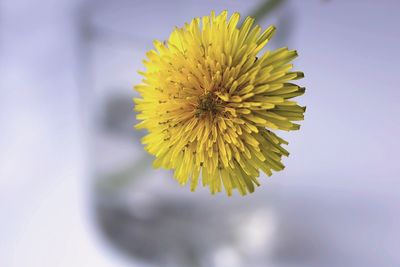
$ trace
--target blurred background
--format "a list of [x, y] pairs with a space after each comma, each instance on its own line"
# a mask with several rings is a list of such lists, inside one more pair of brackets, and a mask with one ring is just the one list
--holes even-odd
[[[108, 0], [0, 0], [0, 267], [61, 266], [205, 267], [318, 266], [400, 266], [400, 164], [399, 160], [400, 142], [400, 92], [397, 81], [400, 69], [400, 2], [395, 0], [329, 0], [286, 1], [278, 0], [215, 1], [207, 0], [166, 1]], [[144, 133], [134, 131], [135, 116], [131, 99], [135, 94], [131, 87], [141, 80], [136, 71], [142, 68], [141, 61], [154, 39], [165, 40], [172, 29], [195, 17], [225, 10], [255, 16], [263, 28], [273, 23], [279, 28], [268, 49], [287, 46], [300, 52], [294, 66], [307, 75], [300, 83], [308, 89], [299, 102], [308, 108], [300, 132], [281, 133], [289, 142], [290, 157], [285, 159], [286, 170], [261, 180], [262, 184], [252, 196], [227, 198], [223, 193], [212, 197], [205, 188], [191, 194], [174, 181], [170, 172], [151, 168], [152, 158], [145, 154], [139, 140]]]

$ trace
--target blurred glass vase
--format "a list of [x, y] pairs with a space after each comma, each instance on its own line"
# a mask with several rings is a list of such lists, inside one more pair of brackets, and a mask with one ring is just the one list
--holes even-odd
[[[83, 86], [91, 89], [87, 95], [88, 105], [92, 111], [90, 119], [93, 177], [93, 200], [96, 222], [106, 238], [120, 254], [128, 257], [139, 266], [174, 266], [178, 267], [199, 266], [215, 267], [256, 266], [264, 266], [271, 260], [277, 228], [277, 215], [272, 205], [274, 197], [273, 190], [266, 188], [254, 195], [243, 197], [236, 196], [229, 198], [222, 193], [216, 196], [211, 196], [207, 189], [199, 188], [196, 193], [189, 192], [189, 188], [181, 188], [173, 178], [170, 171], [151, 169], [152, 157], [146, 154], [140, 142], [142, 133], [135, 131], [132, 127], [136, 122], [132, 99], [135, 95], [131, 87], [141, 79], [134, 71], [143, 68], [141, 62], [147, 50], [151, 48], [153, 39], [165, 40], [173, 27], [200, 15], [208, 14], [212, 8], [218, 11], [225, 9], [239, 10], [243, 7], [238, 3], [221, 3], [219, 7], [212, 2], [184, 1], [157, 1], [156, 5], [150, 2], [144, 4], [127, 1], [89, 2], [82, 11], [81, 27], [84, 41], [80, 60], [83, 67]], [[150, 20], [148, 16], [157, 17]]]

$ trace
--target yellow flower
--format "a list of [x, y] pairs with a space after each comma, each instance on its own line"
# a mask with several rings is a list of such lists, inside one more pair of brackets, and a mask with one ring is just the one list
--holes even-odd
[[216, 16], [213, 11], [210, 16], [194, 19], [182, 28], [175, 28], [166, 42], [154, 41], [155, 50], [147, 52], [148, 59], [143, 62], [147, 71], [139, 72], [143, 77], [142, 83], [134, 87], [140, 94], [140, 98], [134, 98], [138, 121], [136, 129], [147, 129], [148, 133], [142, 140], [146, 150], [156, 158], [153, 165], [157, 168], [173, 169], [175, 178], [183, 185], [189, 182], [193, 192], [196, 188], [200, 175], [203, 186], [209, 186], [211, 193], [220, 192], [223, 186], [229, 196], [235, 188], [243, 195], [254, 190], [259, 184], [258, 178], [260, 169], [269, 176], [275, 171], [283, 170], [284, 166], [281, 162], [282, 155], [288, 156], [288, 152], [281, 146], [288, 143], [270, 130], [298, 130], [300, 126], [292, 121], [303, 120], [305, 108], [290, 99], [303, 94], [305, 89], [290, 82], [303, 77], [303, 72], [292, 72], [292, 61], [297, 55], [296, 51], [283, 48], [259, 54], [274, 33], [275, 27], [271, 26], [262, 33], [260, 26], [253, 26], [254, 18], [247, 17], [241, 26], [237, 26], [241, 15], [234, 13], [228, 20], [226, 11]]

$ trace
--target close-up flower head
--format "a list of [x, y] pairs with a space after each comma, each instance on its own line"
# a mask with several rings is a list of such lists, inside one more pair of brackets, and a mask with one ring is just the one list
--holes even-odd
[[1, 148], [0, 173], [0, 267], [69, 267], [73, 266], [120, 267], [307, 267], [324, 266], [400, 267], [400, 193], [399, 137], [400, 91], [397, 87], [400, 57], [395, 51], [400, 47], [400, 1], [331, 1], [261, 0], [238, 1], [192, 0], [56, 0], [3, 0], [0, 5], [0, 78], [4, 89], [0, 91]]
[[258, 179], [261, 171], [270, 176], [273, 171], [283, 170], [282, 156], [289, 156], [288, 151], [282, 146], [288, 143], [277, 135], [276, 130], [290, 131], [299, 129], [300, 125], [294, 122], [304, 119], [305, 107], [299, 105], [292, 99], [303, 94], [306, 89], [292, 82], [303, 77], [303, 72], [293, 71], [291, 61], [297, 57], [297, 52], [284, 47], [272, 51], [263, 49], [275, 33], [275, 27], [271, 26], [263, 31], [260, 26], [254, 24], [254, 18], [248, 17], [240, 24], [240, 14], [234, 12], [229, 18], [226, 10], [217, 15], [213, 12], [208, 16], [194, 19], [180, 28], [175, 28], [167, 41], [154, 41], [155, 49], [147, 52], [147, 58], [144, 62], [145, 70], [140, 72], [143, 77], [142, 82], [134, 87], [141, 96], [134, 99], [138, 120], [137, 129], [147, 129], [147, 134], [142, 140], [147, 152], [155, 156], [154, 167], [174, 170], [175, 179], [182, 185], [189, 183], [193, 192], [199, 183], [210, 188], [212, 194], [219, 192], [224, 188], [229, 197], [236, 188], [241, 195], [254, 192], [256, 186], [261, 185]]

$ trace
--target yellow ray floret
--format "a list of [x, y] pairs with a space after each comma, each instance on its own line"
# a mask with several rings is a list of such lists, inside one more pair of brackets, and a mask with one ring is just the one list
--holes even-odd
[[229, 196], [235, 188], [243, 195], [254, 190], [259, 185], [258, 178], [261, 170], [269, 176], [275, 171], [283, 170], [284, 166], [281, 162], [281, 156], [290, 154], [281, 146], [288, 143], [275, 134], [272, 130], [298, 130], [300, 126], [293, 121], [303, 120], [305, 109], [290, 99], [303, 94], [305, 89], [291, 82], [303, 77], [303, 73], [293, 71], [291, 62], [297, 55], [296, 51], [281, 48], [274, 51], [261, 52], [274, 33], [275, 27], [271, 26], [262, 32], [260, 26], [253, 26], [254, 19], [249, 17], [238, 27], [240, 15], [235, 12], [230, 19], [225, 11], [216, 16], [213, 11], [210, 16], [194, 19], [182, 28], [176, 28], [166, 42], [154, 41], [155, 49], [147, 52], [147, 58], [144, 62], [146, 70], [140, 73], [143, 77], [142, 83], [134, 87], [141, 96], [134, 99], [138, 120], [137, 129], [147, 129], [148, 133], [142, 140], [147, 152], [155, 156], [154, 167], [158, 168], [173, 169], [175, 178], [183, 185], [189, 182], [193, 192], [199, 182], [210, 188], [211, 193], [219, 192], [224, 188]]

